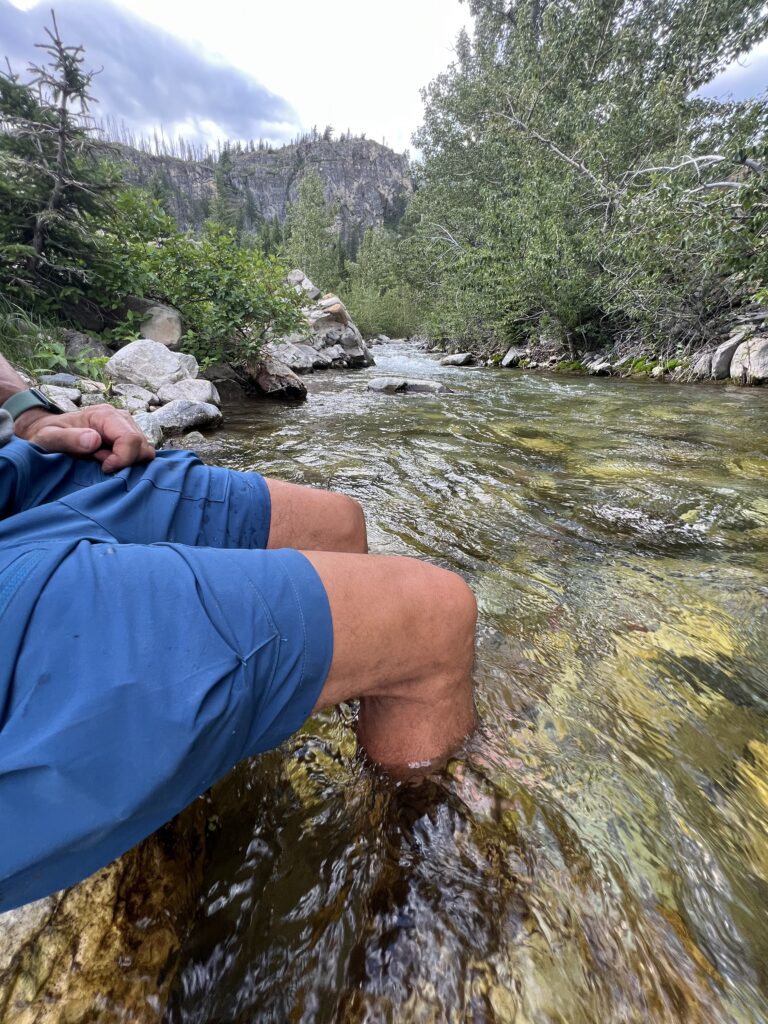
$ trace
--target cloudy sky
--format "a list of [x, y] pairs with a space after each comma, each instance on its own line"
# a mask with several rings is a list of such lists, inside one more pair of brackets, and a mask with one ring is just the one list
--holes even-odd
[[[160, 123], [169, 135], [180, 133], [193, 140], [266, 138], [279, 143], [314, 125], [362, 133], [404, 151], [421, 117], [420, 89], [451, 61], [455, 36], [471, 21], [461, 0], [390, 0], [385, 4], [353, 0], [293, 0], [280, 4], [270, 0], [218, 0], [214, 3], [189, 0], [56, 0], [55, 6], [63, 39], [85, 44], [89, 65], [105, 68], [93, 86], [100, 103], [93, 112], [122, 118], [134, 131], [148, 131]], [[7, 54], [18, 71], [25, 67], [48, 19], [52, 0], [0, 0], [0, 56]], [[738, 98], [759, 93], [768, 84], [768, 43], [705, 90], [708, 95], [731, 94]]]

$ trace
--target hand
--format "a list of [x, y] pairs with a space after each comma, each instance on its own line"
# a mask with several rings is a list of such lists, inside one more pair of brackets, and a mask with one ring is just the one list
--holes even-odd
[[129, 413], [104, 404], [69, 413], [53, 414], [38, 410], [29, 410], [18, 417], [15, 424], [16, 436], [34, 443], [50, 452], [66, 453], [75, 456], [91, 456], [100, 462], [105, 473], [111, 473], [138, 462], [151, 461], [156, 453]]

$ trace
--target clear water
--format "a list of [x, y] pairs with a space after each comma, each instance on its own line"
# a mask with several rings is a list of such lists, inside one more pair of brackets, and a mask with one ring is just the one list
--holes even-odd
[[[240, 767], [215, 793], [218, 821], [200, 914], [188, 942], [167, 1018], [169, 1024], [213, 1022], [378, 1022], [562, 1024], [635, 1022], [768, 1022], [768, 390], [691, 387], [441, 367], [426, 354], [390, 345], [376, 350], [376, 369], [309, 377], [310, 399], [299, 409], [254, 402], [232, 410], [210, 456], [230, 466], [347, 492], [366, 507], [372, 551], [420, 556], [463, 573], [478, 597], [480, 617], [476, 679], [483, 726], [464, 759], [419, 785], [399, 787], [375, 780], [357, 763], [347, 712], [320, 717], [282, 750]], [[438, 377], [456, 391], [444, 398], [373, 395], [365, 390], [371, 374]]]

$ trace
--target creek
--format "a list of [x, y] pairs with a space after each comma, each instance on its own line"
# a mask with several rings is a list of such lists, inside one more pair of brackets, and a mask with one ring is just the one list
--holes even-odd
[[[374, 350], [378, 366], [365, 371], [317, 374], [307, 379], [310, 400], [295, 409], [265, 402], [230, 405], [210, 460], [300, 483], [339, 489], [361, 501], [367, 513], [371, 551], [419, 556], [461, 573], [477, 595], [480, 612], [476, 681], [482, 726], [463, 757], [420, 784], [398, 786], [376, 779], [356, 759], [348, 709], [319, 716], [279, 751], [240, 766], [217, 789], [218, 816], [200, 913], [185, 948], [166, 1019], [169, 1024], [354, 1024], [397, 1021], [407, 1024], [616, 1024], [635, 1021], [758, 1024], [768, 1016], [768, 388], [701, 387], [440, 366], [436, 356], [391, 344]], [[372, 394], [367, 380], [380, 374], [437, 378], [455, 391], [444, 397]]]

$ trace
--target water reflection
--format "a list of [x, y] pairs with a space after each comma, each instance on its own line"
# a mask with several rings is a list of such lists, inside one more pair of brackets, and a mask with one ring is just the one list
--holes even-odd
[[[367, 509], [373, 551], [419, 555], [462, 572], [476, 591], [481, 612], [477, 677], [483, 730], [444, 774], [417, 785], [398, 787], [376, 781], [356, 757], [349, 728], [338, 714], [323, 715], [285, 749], [238, 769], [215, 794], [220, 817], [205, 896], [167, 1019], [172, 1024], [212, 1022], [606, 1022], [754, 1022], [768, 1019], [768, 657], [768, 391], [689, 388], [443, 368], [424, 354], [377, 349], [377, 369], [310, 378], [311, 401], [291, 413], [266, 404], [238, 408], [211, 453], [223, 463], [352, 493]], [[370, 395], [364, 388], [371, 373], [437, 375], [457, 391], [448, 398]]]

